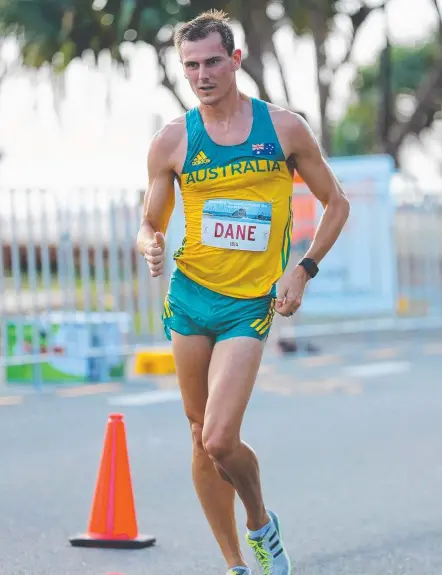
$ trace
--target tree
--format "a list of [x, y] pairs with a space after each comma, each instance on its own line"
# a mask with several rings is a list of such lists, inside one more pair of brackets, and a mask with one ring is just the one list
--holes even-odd
[[[121, 54], [120, 47], [123, 42], [141, 40], [156, 47], [159, 53], [158, 32], [176, 23], [175, 12], [181, 10], [180, 4], [170, 1], [165, 9], [162, 1], [152, 2], [148, 0], [0, 0], [0, 21], [4, 34], [15, 34], [20, 41], [24, 66], [38, 69], [48, 62], [56, 73], [62, 72], [74, 58], [81, 57], [86, 50], [90, 50], [97, 60], [102, 51], [108, 50], [114, 62], [125, 67], [127, 63]], [[166, 75], [162, 82], [167, 86], [169, 81]]]
[[[357, 97], [350, 105], [347, 117], [338, 128], [333, 138], [329, 120], [328, 107], [340, 67], [351, 61], [354, 43], [360, 30], [372, 10], [385, 5], [361, 0], [346, 2], [339, 0], [255, 0], [248, 2], [240, 0], [211, 0], [211, 7], [225, 10], [243, 29], [246, 47], [243, 69], [254, 81], [262, 98], [271, 101], [269, 86], [266, 85], [266, 65], [269, 60], [278, 66], [286, 100], [283, 105], [296, 110], [296, 103], [291, 101], [287, 81], [275, 43], [275, 34], [282, 26], [292, 30], [293, 43], [301, 36], [310, 35], [314, 42], [316, 57], [322, 144], [326, 153], [331, 154], [333, 150], [332, 142], [340, 149], [347, 145], [352, 149], [381, 149], [394, 155], [408, 132], [418, 132], [431, 120], [438, 105], [438, 91], [442, 74], [442, 65], [435, 60], [415, 90], [416, 106], [413, 115], [405, 122], [397, 116], [388, 129], [388, 138], [376, 137], [373, 144], [367, 125], [380, 125], [379, 115], [388, 102], [388, 90], [384, 90], [385, 99], [369, 103], [366, 96], [361, 103]], [[162, 84], [172, 92], [183, 109], [187, 107], [179, 92], [178, 84], [168, 68], [168, 55], [173, 43], [173, 31], [177, 24], [193, 17], [207, 8], [207, 0], [0, 0], [0, 33], [14, 33], [21, 41], [24, 65], [37, 68], [48, 62], [57, 76], [73, 59], [82, 55], [85, 50], [91, 50], [97, 59], [102, 50], [109, 50], [113, 60], [124, 67], [127, 63], [120, 52], [121, 42], [146, 42], [156, 49]], [[327, 48], [328, 39], [336, 30], [338, 20], [345, 33], [346, 46], [338, 61], [331, 61]], [[389, 59], [387, 50], [383, 55], [384, 70], [388, 70]], [[360, 142], [349, 143], [355, 134], [360, 134]], [[442, 18], [437, 40], [442, 43]], [[380, 76], [376, 69], [375, 80]]]
[[[89, 48], [97, 58], [101, 50], [109, 50], [114, 60], [124, 66], [125, 62], [120, 51], [122, 41], [144, 41], [155, 48], [162, 73], [162, 83], [175, 95], [183, 110], [187, 106], [180, 96], [177, 85], [168, 70], [167, 61], [168, 50], [172, 47], [173, 28], [180, 22], [188, 20], [207, 8], [207, 0], [93, 0], [0, 0], [0, 18], [5, 32], [17, 34], [22, 43], [23, 61], [25, 65], [38, 68], [45, 63], [50, 63], [56, 73], [62, 72], [70, 62]], [[262, 98], [271, 101], [268, 88], [265, 81], [265, 63], [269, 58], [279, 69], [287, 106], [295, 110], [295, 105], [290, 100], [288, 87], [274, 41], [274, 34], [282, 26], [292, 26], [294, 32], [301, 34], [312, 33], [315, 40], [318, 63], [318, 77], [320, 91], [322, 130], [324, 147], [329, 151], [329, 132], [326, 119], [326, 110], [330, 92], [330, 82], [323, 71], [326, 65], [325, 42], [334, 17], [337, 13], [338, 0], [317, 0], [313, 3], [306, 0], [255, 0], [248, 2], [237, 0], [212, 0], [211, 7], [224, 10], [230, 14], [232, 19], [240, 23], [244, 31], [247, 53], [243, 61], [243, 69], [254, 81]], [[349, 16], [354, 28], [354, 34], [370, 10], [362, 5], [359, 10]]]
[[[385, 64], [385, 50], [379, 57], [375, 64], [359, 69], [352, 86], [353, 97], [345, 116], [338, 125], [334, 135], [333, 148], [335, 153], [344, 155], [387, 152], [397, 159], [399, 149], [406, 135], [413, 133], [418, 134], [425, 128], [432, 124], [435, 115], [442, 107], [442, 80], [439, 39], [435, 39], [420, 46], [394, 46], [391, 50], [390, 76], [388, 78], [392, 103], [387, 126], [382, 130], [378, 130], [378, 113], [384, 109], [381, 72]], [[425, 87], [427, 96], [421, 97]]]
[[[24, 66], [38, 68], [47, 63], [51, 64], [55, 72], [62, 72], [73, 59], [82, 55], [85, 50], [91, 50], [97, 59], [102, 50], [109, 50], [114, 61], [124, 66], [127, 64], [119, 49], [123, 41], [142, 41], [154, 46], [158, 57], [158, 64], [162, 70], [162, 84], [171, 90], [182, 108], [186, 107], [167, 68], [167, 51], [173, 44], [173, 30], [179, 22], [190, 19], [208, 8], [205, 0], [121, 0], [27, 0], [0, 0], [0, 32], [15, 34], [21, 41]], [[242, 3], [238, 0], [212, 0], [211, 7], [227, 11], [234, 19], [243, 16]], [[257, 65], [258, 59], [251, 50], [249, 72], [258, 85], [263, 96], [267, 96], [262, 80], [263, 74]], [[267, 0], [257, 0], [264, 11]], [[259, 37], [258, 31], [254, 29], [255, 36]]]
[[[322, 144], [324, 149], [329, 155], [332, 151], [331, 130], [328, 114], [328, 108], [334, 82], [341, 67], [351, 60], [356, 39], [362, 26], [372, 11], [379, 7], [371, 2], [367, 3], [360, 0], [346, 3], [335, 0], [285, 0], [288, 14], [292, 20], [295, 32], [302, 35], [309, 34], [313, 37], [315, 49], [317, 73], [317, 80], [319, 95]], [[327, 49], [327, 43], [332, 32], [336, 25], [338, 16], [341, 23], [341, 29], [345, 25], [348, 29], [348, 34], [345, 51], [336, 62], [331, 61]]]

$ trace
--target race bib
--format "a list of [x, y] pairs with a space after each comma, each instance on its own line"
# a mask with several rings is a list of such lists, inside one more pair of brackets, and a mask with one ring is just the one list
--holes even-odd
[[271, 220], [272, 208], [271, 203], [236, 200], [217, 199], [206, 201], [203, 208], [202, 223], [202, 244], [227, 249], [254, 251], [267, 251], [271, 227]]

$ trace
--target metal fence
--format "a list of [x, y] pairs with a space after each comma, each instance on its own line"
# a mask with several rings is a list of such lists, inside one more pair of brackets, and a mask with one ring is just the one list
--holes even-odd
[[[45, 382], [95, 382], [126, 377], [126, 360], [140, 345], [165, 343], [161, 318], [164, 298], [173, 264], [172, 252], [168, 252], [168, 266], [163, 277], [152, 280], [144, 260], [136, 251], [135, 240], [140, 220], [143, 194], [139, 190], [89, 189], [0, 189], [0, 331], [1, 348], [0, 367], [4, 368], [7, 383], [29, 383], [38, 386]], [[442, 206], [440, 201], [424, 199], [419, 203], [397, 203], [394, 216], [395, 261], [397, 281], [395, 310], [387, 316], [358, 318], [364, 329], [369, 329], [370, 320], [388, 325], [403, 321], [421, 326], [442, 322]], [[296, 335], [335, 332], [349, 327], [349, 317], [314, 317], [300, 311], [294, 325]], [[306, 236], [300, 252], [306, 248], [314, 226], [312, 221], [304, 221]]]
[[77, 189], [68, 191], [44, 189], [0, 189], [0, 270], [1, 362], [6, 368], [5, 381], [10, 382], [31, 382], [37, 386], [44, 382], [65, 382], [104, 381], [125, 375], [125, 360], [140, 346], [164, 341], [161, 322], [162, 306], [169, 274], [153, 281], [142, 257], [136, 252], [135, 243], [141, 215], [141, 195], [139, 191], [119, 189]]
[[[393, 196], [391, 216], [387, 225], [385, 221], [379, 226], [376, 210], [366, 214], [364, 229], [357, 239], [354, 235], [345, 238], [346, 246], [340, 253], [353, 252], [353, 262], [361, 245], [350, 246], [349, 243], [356, 240], [356, 244], [363, 242], [371, 246], [369, 256], [364, 263], [371, 268], [371, 276], [376, 278], [378, 284], [382, 284], [382, 278], [376, 277], [382, 274], [381, 266], [377, 265], [383, 248], [382, 243], [376, 244], [375, 237], [384, 233], [380, 226], [388, 225], [389, 229], [386, 233], [391, 239], [393, 255], [390, 268], [393, 279], [393, 304], [389, 311], [378, 313], [371, 311], [364, 313], [363, 302], [355, 316], [351, 312], [339, 315], [330, 314], [318, 317], [314, 314], [304, 313], [302, 306], [291, 326], [281, 328], [279, 334], [290, 336], [309, 336], [348, 333], [356, 333], [385, 330], [406, 330], [436, 328], [442, 328], [442, 193], [426, 193], [416, 187], [412, 193]], [[349, 307], [354, 299], [354, 289], [344, 289], [342, 295]], [[309, 244], [305, 241], [292, 261], [297, 262], [297, 256], [301, 257]], [[303, 227], [311, 232], [314, 227], [311, 221], [304, 221]], [[356, 223], [357, 227], [364, 218], [359, 212]], [[354, 198], [350, 198], [350, 203], [354, 204]]]

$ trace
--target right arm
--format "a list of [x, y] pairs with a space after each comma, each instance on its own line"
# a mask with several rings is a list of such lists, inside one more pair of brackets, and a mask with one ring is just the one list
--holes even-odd
[[147, 164], [148, 176], [148, 183], [144, 199], [143, 212], [140, 226], [137, 236], [137, 248], [141, 255], [145, 256], [147, 247], [155, 241], [155, 232], [165, 235], [175, 203], [174, 176], [174, 169], [172, 155], [173, 151], [176, 146], [176, 139], [174, 145], [171, 135], [173, 135], [169, 126], [155, 135], [148, 152]]

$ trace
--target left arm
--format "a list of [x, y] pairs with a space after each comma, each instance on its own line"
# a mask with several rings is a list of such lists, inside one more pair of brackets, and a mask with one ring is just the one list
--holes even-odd
[[[324, 211], [310, 247], [306, 253], [304, 258], [311, 258], [317, 265], [325, 257], [337, 240], [349, 216], [349, 203], [342, 188], [328, 165], [312, 132], [307, 123], [298, 115], [287, 113], [282, 131], [283, 138], [291, 155], [295, 157], [297, 170], [300, 175], [312, 193], [322, 204]], [[307, 281], [311, 279], [304, 267], [297, 265], [294, 270], [286, 273], [280, 282], [276, 304], [276, 311], [284, 316], [292, 315], [300, 306]]]
[[312, 193], [321, 203], [324, 208], [324, 212], [317, 228], [311, 245], [305, 256], [314, 260], [317, 265], [330, 250], [338, 238], [349, 216], [349, 203], [342, 188], [324, 158], [314, 136], [306, 123], [302, 119], [294, 129], [294, 142], [294, 152], [298, 172]]

